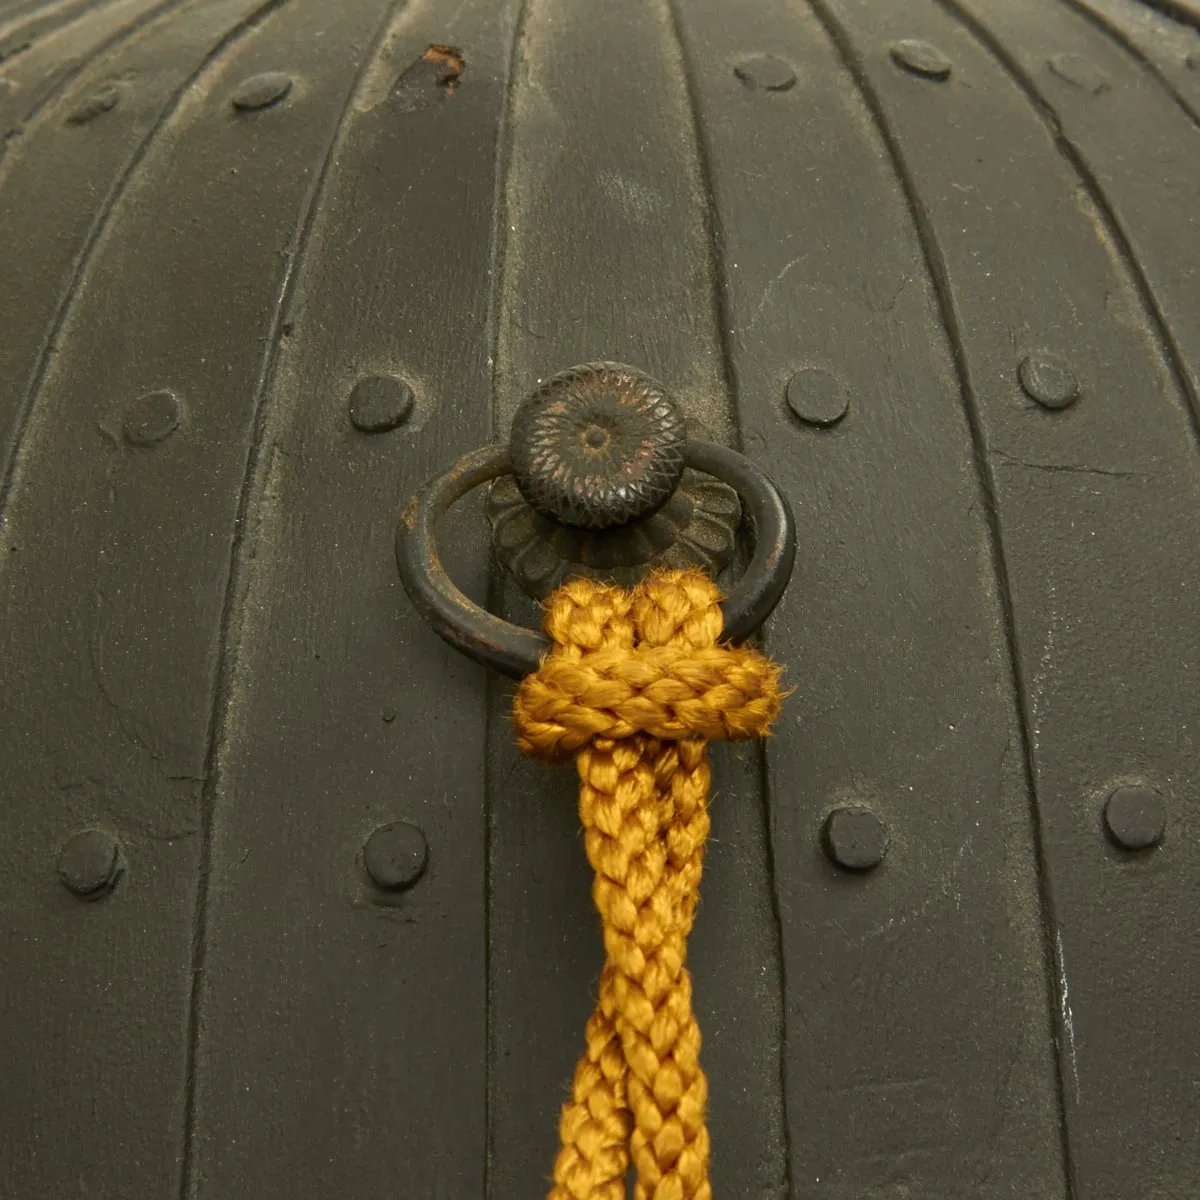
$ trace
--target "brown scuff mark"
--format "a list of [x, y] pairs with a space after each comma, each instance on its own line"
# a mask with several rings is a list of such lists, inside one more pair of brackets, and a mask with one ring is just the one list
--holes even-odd
[[444, 97], [453, 95], [466, 68], [465, 58], [457, 47], [440, 44], [431, 44], [420, 57], [409, 64], [397, 78], [391, 90], [392, 99], [398, 101], [401, 111], [414, 111], [438, 102]]

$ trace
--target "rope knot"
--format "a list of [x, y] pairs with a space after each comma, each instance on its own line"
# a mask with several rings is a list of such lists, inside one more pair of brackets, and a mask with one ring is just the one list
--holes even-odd
[[[555, 646], [538, 671], [521, 682], [513, 709], [518, 742], [524, 754], [546, 761], [562, 761], [597, 738], [626, 739], [642, 734], [662, 740], [743, 740], [765, 736], [781, 705], [780, 669], [753, 649], [716, 644], [721, 630], [720, 592], [712, 581], [697, 571], [669, 571], [650, 576], [631, 593], [589, 580], [574, 580], [549, 602], [546, 624]], [[629, 597], [626, 607], [612, 593]]]
[[536, 672], [522, 680], [513, 706], [518, 742], [525, 754], [550, 762], [575, 754], [587, 855], [595, 871], [593, 897], [602, 921], [606, 961], [570, 1098], [563, 1109], [551, 1200], [624, 1200], [630, 1162], [637, 1168], [636, 1200], [712, 1200], [706, 1120], [707, 1082], [699, 1063], [700, 1033], [691, 1008], [691, 984], [686, 968], [686, 940], [696, 911], [708, 821], [708, 740], [763, 737], [781, 707], [780, 670], [756, 651], [719, 643], [723, 625], [718, 587], [699, 571], [665, 571], [651, 576], [629, 591], [584, 579], [569, 580], [548, 600], [544, 625], [554, 645]]

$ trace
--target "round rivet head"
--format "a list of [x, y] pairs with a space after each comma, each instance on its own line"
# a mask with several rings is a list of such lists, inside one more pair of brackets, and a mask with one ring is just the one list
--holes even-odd
[[1021, 387], [1029, 397], [1047, 409], [1059, 410], [1069, 407], [1078, 399], [1080, 391], [1078, 378], [1068, 364], [1058, 357], [1043, 351], [1036, 351], [1023, 358], [1018, 369], [1018, 376]]
[[848, 410], [849, 394], [844, 385], [830, 372], [817, 368], [805, 368], [796, 372], [789, 380], [786, 389], [786, 400], [791, 412], [805, 424], [820, 427], [830, 427], [840, 422]]
[[85, 899], [98, 899], [109, 894], [116, 885], [123, 871], [119, 845], [111, 835], [99, 829], [87, 829], [72, 836], [63, 846], [58, 857], [58, 874], [63, 885], [75, 895]]
[[180, 400], [169, 390], [159, 390], [142, 395], [131, 404], [126, 412], [123, 424], [124, 437], [129, 444], [146, 447], [155, 445], [167, 439], [179, 426], [182, 414]]
[[292, 78], [283, 72], [268, 72], [249, 77], [243, 81], [232, 94], [231, 101], [235, 109], [242, 111], [255, 111], [268, 108], [278, 103], [286, 97], [292, 88]]
[[943, 52], [931, 43], [920, 39], [904, 39], [893, 44], [890, 49], [890, 56], [896, 64], [908, 72], [926, 78], [938, 81], [946, 80], [952, 72], [952, 63]]
[[1142, 850], [1158, 845], [1164, 836], [1166, 825], [1166, 812], [1163, 797], [1154, 789], [1144, 785], [1129, 785], [1115, 789], [1106, 802], [1103, 813], [1105, 827], [1109, 836], [1118, 847], [1127, 850]]
[[69, 123], [78, 125], [86, 123], [116, 107], [120, 99], [120, 89], [115, 83], [109, 82], [100, 85], [91, 91], [69, 114], [67, 118]]
[[833, 810], [826, 819], [822, 833], [822, 840], [827, 856], [837, 866], [850, 871], [866, 871], [878, 866], [886, 854], [890, 841], [886, 828], [877, 816], [868, 809], [860, 806], [848, 806]]
[[765, 53], [757, 53], [741, 57], [734, 64], [734, 71], [738, 78], [751, 87], [773, 91], [783, 91], [789, 89], [796, 83], [797, 77], [793, 68], [782, 59], [774, 55]]
[[422, 830], [414, 824], [401, 821], [382, 826], [372, 833], [365, 844], [363, 855], [365, 868], [373, 884], [382, 891], [396, 892], [405, 890], [417, 883], [424, 873], [428, 862], [428, 846]]
[[361, 378], [353, 388], [350, 398], [349, 415], [352, 425], [361, 432], [368, 433], [386, 432], [397, 428], [411, 418], [415, 403], [414, 391], [404, 380], [388, 376], [374, 375]]

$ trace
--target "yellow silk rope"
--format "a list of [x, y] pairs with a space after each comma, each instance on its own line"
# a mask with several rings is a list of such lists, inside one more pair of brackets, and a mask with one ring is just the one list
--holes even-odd
[[521, 751], [544, 762], [560, 762], [574, 755], [580, 779], [580, 813], [588, 858], [595, 872], [593, 898], [602, 921], [606, 960], [569, 1100], [563, 1110], [550, 1200], [625, 1200], [630, 1161], [637, 1171], [636, 1200], [711, 1200], [709, 1137], [705, 1121], [708, 1084], [699, 1062], [701, 1036], [692, 1008], [685, 944], [696, 910], [708, 824], [708, 740], [764, 737], [781, 706], [780, 669], [752, 649], [717, 644], [723, 628], [719, 589], [700, 571], [662, 571], [628, 590], [581, 578], [565, 582], [546, 603], [545, 628], [554, 646], [537, 671], [522, 680], [513, 708]]

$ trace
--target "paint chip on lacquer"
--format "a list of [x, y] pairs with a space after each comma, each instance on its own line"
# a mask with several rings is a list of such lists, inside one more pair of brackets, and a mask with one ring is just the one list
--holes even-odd
[[466, 68], [466, 63], [461, 51], [456, 47], [432, 43], [422, 55], [407, 66], [396, 79], [391, 91], [391, 97], [402, 111], [415, 111], [439, 102], [445, 97], [453, 95]]

